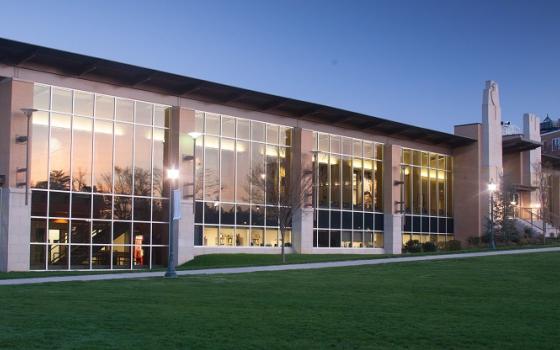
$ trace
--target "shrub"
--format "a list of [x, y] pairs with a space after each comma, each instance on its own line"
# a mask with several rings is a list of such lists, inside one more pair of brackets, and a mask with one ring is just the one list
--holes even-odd
[[422, 248], [422, 246], [418, 240], [409, 240], [404, 246], [404, 250], [405, 252], [414, 253], [421, 252]]
[[470, 236], [467, 241], [470, 246], [479, 246], [481, 243], [482, 242], [481, 237], [477, 236]]
[[421, 247], [423, 252], [433, 252], [437, 251], [437, 247], [435, 243], [430, 241], [422, 243]]
[[446, 246], [447, 250], [452, 251], [457, 251], [462, 249], [462, 246], [461, 241], [457, 240], [451, 240], [447, 242]]

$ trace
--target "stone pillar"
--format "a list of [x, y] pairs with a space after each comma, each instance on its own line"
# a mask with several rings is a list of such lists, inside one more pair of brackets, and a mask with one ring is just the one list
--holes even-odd
[[[482, 153], [482, 145], [480, 141], [482, 137], [482, 125], [477, 123], [473, 124], [455, 126], [455, 135], [468, 137], [478, 141], [471, 144], [455, 148], [453, 151], [453, 175], [452, 190], [453, 200], [454, 234], [456, 239], [466, 243], [469, 237], [474, 236], [480, 236], [483, 231], [484, 223], [483, 219], [487, 212], [488, 208], [488, 202], [484, 202], [484, 207], [480, 193], [485, 192], [486, 183], [481, 181]], [[484, 196], [484, 200], [488, 200], [488, 196]]]
[[294, 128], [292, 140], [292, 159], [290, 173], [292, 174], [290, 178], [290, 186], [292, 193], [301, 194], [294, 197], [302, 202], [295, 210], [292, 219], [292, 243], [295, 251], [299, 253], [311, 253], [313, 249], [313, 215], [314, 211], [312, 205], [312, 186], [310, 186], [309, 179], [313, 171], [313, 132], [309, 130], [304, 130], [300, 128]]
[[7, 79], [0, 83], [0, 122], [2, 126], [0, 130], [0, 175], [6, 175], [6, 183], [2, 189], [0, 209], [0, 271], [24, 271], [29, 269], [30, 239], [30, 194], [28, 206], [25, 202], [25, 191], [23, 187], [17, 187], [17, 183], [25, 182], [25, 173], [16, 173], [17, 168], [26, 168], [26, 144], [16, 144], [16, 136], [27, 135], [27, 117], [21, 112], [21, 108], [33, 108], [33, 83]]
[[400, 254], [402, 251], [402, 240], [403, 214], [399, 212], [400, 208], [402, 185], [395, 181], [401, 181], [401, 165], [400, 167], [402, 149], [400, 146], [389, 144], [384, 144], [383, 167], [383, 201], [384, 223], [384, 248], [386, 253], [395, 254]]
[[502, 173], [502, 138], [501, 111], [498, 86], [496, 82], [492, 81], [486, 81], [486, 85], [483, 93], [482, 116], [482, 139], [483, 155], [482, 160], [484, 181], [488, 182], [492, 180], [496, 183], [499, 184]]
[[181, 191], [181, 218], [176, 226], [175, 256], [177, 260], [176, 263], [180, 265], [194, 258], [194, 172], [194, 140], [188, 133], [195, 131], [195, 111], [179, 107], [173, 107], [171, 113], [169, 144], [169, 158], [167, 162], [167, 166], [174, 166], [180, 169], [180, 177], [178, 183], [178, 187]]
[[[535, 186], [537, 182], [538, 168], [541, 164], [541, 149], [540, 147], [533, 150], [525, 151], [521, 154], [523, 167], [522, 172], [523, 176], [522, 181], [523, 184], [529, 186]], [[523, 116], [523, 129], [524, 137], [532, 141], [541, 142], [540, 127], [540, 120], [535, 114], [529, 113], [525, 113]], [[538, 203], [539, 201], [538, 197], [539, 195], [537, 191], [532, 191], [530, 195], [531, 199], [531, 203]]]

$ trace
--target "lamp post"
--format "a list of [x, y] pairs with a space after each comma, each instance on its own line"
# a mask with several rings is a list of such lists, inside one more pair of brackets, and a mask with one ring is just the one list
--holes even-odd
[[169, 240], [168, 263], [168, 267], [164, 277], [169, 278], [173, 278], [177, 277], [175, 269], [175, 260], [174, 256], [175, 244], [175, 236], [174, 231], [175, 222], [180, 216], [180, 207], [177, 203], [180, 201], [180, 197], [176, 188], [176, 181], [179, 177], [179, 169], [173, 167], [168, 169], [167, 170], [167, 178], [169, 182], [169, 190], [170, 195], [169, 210]]
[[497, 190], [497, 186], [493, 181], [491, 179], [487, 186], [488, 190], [490, 194], [490, 210], [491, 218], [490, 239], [490, 248], [492, 249], [496, 249], [494, 233], [494, 199], [493, 195], [496, 190]]

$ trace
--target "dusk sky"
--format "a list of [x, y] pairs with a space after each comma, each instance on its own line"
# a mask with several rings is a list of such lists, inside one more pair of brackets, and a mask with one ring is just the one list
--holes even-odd
[[260, 91], [324, 104], [452, 133], [453, 125], [480, 121], [482, 91], [485, 80], [494, 79], [500, 86], [503, 119], [520, 125], [523, 112], [535, 112], [542, 118], [548, 113], [553, 117], [560, 118], [560, 1], [551, 1], [247, 1], [87, 1], [1, 1], [0, 37], [61, 49]]

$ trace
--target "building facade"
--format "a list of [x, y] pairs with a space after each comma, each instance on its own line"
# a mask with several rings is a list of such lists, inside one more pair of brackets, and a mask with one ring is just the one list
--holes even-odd
[[[465, 241], [472, 236], [480, 236], [488, 209], [487, 184], [514, 172], [523, 203], [531, 203], [532, 173], [527, 164], [538, 160], [541, 134], [530, 131], [539, 124], [535, 116], [527, 116], [527, 133], [520, 138], [503, 137], [497, 83], [488, 82], [483, 94], [483, 123], [457, 126], [454, 135], [311, 103], [228, 86], [71, 53], [0, 39], [0, 182], [0, 270], [139, 269], [167, 266], [169, 239], [173, 238], [177, 263], [184, 263], [197, 255], [217, 253], [279, 253], [283, 243], [289, 253], [399, 253], [407, 240], [431, 241], [441, 244], [454, 239]], [[178, 169], [181, 217], [171, 235], [169, 231], [170, 182], [164, 177], [168, 168]], [[282, 222], [287, 207], [294, 208], [289, 222]]]

